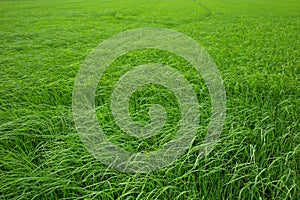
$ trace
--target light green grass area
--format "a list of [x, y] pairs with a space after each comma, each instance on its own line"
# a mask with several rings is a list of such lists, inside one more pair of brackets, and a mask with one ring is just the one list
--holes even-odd
[[[300, 0], [132, 0], [124, 1], [114, 0], [84, 1], [76, 0], [18, 1], [0, 1], [0, 199], [199, 199], [300, 199], [300, 63]], [[117, 59], [103, 76], [98, 86], [96, 97], [97, 114], [99, 123], [108, 136], [115, 136], [111, 141], [130, 152], [145, 152], [158, 149], [176, 134], [176, 124], [181, 116], [175, 96], [168, 89], [157, 85], [149, 85], [142, 88], [133, 95], [130, 102], [130, 109], [133, 119], [145, 123], [149, 123], [148, 104], [159, 103], [165, 107], [168, 115], [164, 134], [142, 141], [128, 136], [120, 131], [114, 122], [109, 105], [112, 89], [121, 76], [135, 66], [151, 62], [167, 64], [177, 70], [189, 80], [197, 94], [201, 113], [199, 136], [187, 152], [175, 162], [163, 169], [146, 174], [125, 174], [106, 167], [89, 153], [81, 141], [74, 124], [72, 113], [72, 93], [74, 81], [81, 64], [89, 53], [104, 40], [125, 30], [141, 27], [161, 27], [175, 30], [191, 37], [204, 47], [216, 63], [224, 81], [227, 97], [227, 115], [223, 131], [216, 146], [208, 156], [202, 159], [197, 159], [199, 148], [211, 115], [209, 93], [202, 79], [185, 60], [168, 52], [157, 50], [142, 50], [131, 52]]]

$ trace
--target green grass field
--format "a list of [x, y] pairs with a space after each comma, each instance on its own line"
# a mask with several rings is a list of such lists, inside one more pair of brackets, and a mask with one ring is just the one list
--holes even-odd
[[[102, 0], [96, 1], [66, 0], [60, 1], [6, 0], [0, 2], [0, 199], [194, 199], [300, 199], [300, 63], [300, 0], [295, 0], [140, 0]], [[204, 47], [216, 63], [224, 82], [227, 98], [227, 116], [221, 137], [212, 152], [205, 158], [197, 159], [197, 153], [210, 118], [211, 111], [208, 91], [201, 78], [185, 60], [168, 52], [151, 49], [131, 52], [117, 59], [104, 75], [98, 86], [96, 97], [97, 114], [100, 125], [107, 135], [116, 135], [112, 141], [127, 150], [134, 152], [156, 150], [166, 141], [170, 140], [177, 130], [172, 129], [180, 116], [177, 102], [168, 89], [155, 85], [143, 88], [135, 93], [130, 102], [130, 110], [134, 119], [145, 123], [149, 122], [146, 105], [157, 102], [163, 105], [169, 113], [165, 128], [169, 133], [144, 141], [135, 140], [122, 133], [114, 123], [109, 107], [110, 97], [114, 85], [125, 72], [136, 66], [150, 62], [156, 62], [167, 64], [182, 73], [192, 84], [200, 103], [201, 117], [199, 137], [185, 154], [169, 166], [160, 170], [146, 174], [126, 174], [108, 168], [90, 154], [83, 144], [75, 128], [72, 113], [72, 94], [74, 81], [81, 64], [89, 53], [104, 40], [123, 31], [141, 27], [160, 27], [175, 30], [191, 37]]]

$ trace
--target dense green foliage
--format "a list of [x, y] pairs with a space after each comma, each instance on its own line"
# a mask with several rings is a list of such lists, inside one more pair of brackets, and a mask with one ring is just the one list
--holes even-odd
[[[299, 61], [300, 31], [300, 0], [240, 0], [133, 0], [123, 1], [115, 0], [85, 1], [75, 0], [17, 1], [0, 1], [0, 199], [180, 199], [300, 199], [300, 194], [300, 108], [300, 68]], [[195, 158], [201, 142], [197, 140], [185, 155], [168, 167], [152, 173], [138, 175], [121, 173], [106, 167], [89, 154], [77, 134], [72, 118], [72, 92], [74, 80], [82, 62], [92, 49], [107, 38], [128, 29], [151, 26], [168, 28], [184, 33], [199, 42], [209, 53], [217, 65], [224, 80], [227, 96], [227, 117], [223, 132], [218, 143], [208, 157], [199, 160]], [[175, 55], [155, 50], [143, 50], [129, 53], [116, 60], [104, 76], [99, 86], [96, 105], [100, 124], [109, 136], [119, 131], [115, 124], [107, 107], [112, 89], [119, 77], [132, 67], [152, 61], [167, 64], [181, 72], [192, 84], [197, 93], [201, 108], [201, 129], [198, 135], [205, 134], [205, 127], [209, 120], [210, 113], [208, 92], [202, 80], [185, 61]], [[179, 116], [178, 103], [166, 88], [151, 85], [136, 92], [131, 100], [130, 108], [134, 119], [146, 122], [150, 119], [142, 106], [157, 102], [164, 105], [168, 111], [167, 127], [173, 127]], [[137, 141], [120, 132], [114, 142], [130, 151], [148, 151], [157, 148], [166, 140], [172, 139], [164, 135], [155, 140]]]

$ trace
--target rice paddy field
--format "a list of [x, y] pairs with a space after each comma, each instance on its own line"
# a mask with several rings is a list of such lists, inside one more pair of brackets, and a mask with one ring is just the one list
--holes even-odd
[[[0, 0], [0, 199], [150, 199], [209, 199], [300, 199], [300, 49], [300, 0], [129, 0], [93, 0], [89, 1], [77, 0]], [[130, 100], [130, 114], [135, 121], [146, 124], [151, 121], [148, 113], [150, 104], [157, 103], [163, 106], [167, 113], [167, 119], [163, 129], [164, 133], [146, 140], [138, 140], [123, 133], [115, 123], [111, 113], [110, 102], [113, 88], [123, 74], [139, 65], [154, 62], [168, 65], [182, 74], [191, 84], [197, 96], [201, 114], [198, 135], [184, 155], [166, 167], [153, 172], [138, 174], [120, 172], [106, 166], [90, 154], [77, 133], [72, 114], [72, 96], [75, 79], [82, 63], [92, 50], [109, 37], [127, 30], [144, 27], [159, 27], [174, 30], [193, 38], [205, 49], [217, 65], [225, 87], [227, 102], [226, 117], [222, 133], [211, 153], [203, 158], [197, 157], [211, 114], [211, 104], [208, 90], [202, 78], [185, 59], [172, 53], [155, 49], [147, 49], [130, 52], [116, 59], [102, 76], [97, 88], [95, 104], [99, 124], [111, 141], [127, 151], [136, 152], [144, 152], [155, 151], [176, 135], [176, 125], [180, 117], [179, 103], [168, 88], [153, 84], [147, 85], [134, 93]]]

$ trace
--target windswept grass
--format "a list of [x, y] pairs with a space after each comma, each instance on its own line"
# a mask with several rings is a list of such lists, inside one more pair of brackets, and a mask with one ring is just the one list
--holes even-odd
[[[300, 136], [300, 79], [299, 50], [300, 4], [298, 0], [277, 1], [197, 0], [168, 0], [88, 1], [33, 1], [0, 1], [0, 181], [0, 199], [264, 199], [300, 199]], [[118, 78], [133, 67], [150, 62], [156, 62], [169, 65], [184, 75], [194, 87], [200, 104], [201, 118], [199, 137], [185, 155], [166, 168], [147, 174], [124, 174], [106, 167], [89, 154], [76, 132], [72, 115], [72, 92], [74, 80], [82, 62], [92, 49], [107, 38], [127, 29], [151, 26], [168, 28], [184, 33], [199, 42], [209, 53], [217, 65], [224, 80], [227, 96], [227, 118], [221, 137], [210, 155], [202, 159], [197, 159], [200, 144], [208, 123], [210, 114], [210, 101], [207, 89], [200, 76], [195, 73], [185, 60], [168, 52], [153, 50], [142, 50], [129, 53], [116, 60], [105, 74], [99, 84], [96, 96], [97, 114], [99, 122], [108, 135], [117, 134], [113, 142], [130, 151], [148, 151], [158, 148], [166, 141], [170, 140], [176, 129], [170, 134], [148, 141], [138, 141], [123, 135], [113, 121], [109, 105], [111, 92]], [[150, 121], [147, 113], [148, 105], [157, 102], [164, 105], [168, 113], [167, 127], [176, 127], [179, 115], [178, 103], [167, 88], [151, 85], [136, 92], [132, 98], [130, 106], [134, 120], [145, 122]]]

